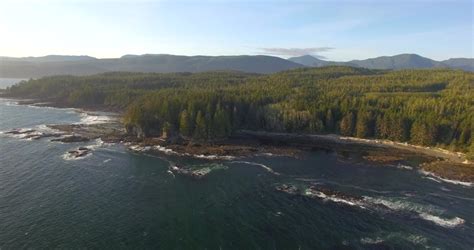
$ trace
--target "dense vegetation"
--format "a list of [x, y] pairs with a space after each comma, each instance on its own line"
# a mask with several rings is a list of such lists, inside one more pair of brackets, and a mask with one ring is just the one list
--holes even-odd
[[63, 76], [48, 77], [23, 82], [8, 89], [6, 93], [12, 96], [47, 99], [70, 106], [81, 107], [100, 106], [125, 110], [124, 121], [129, 130], [144, 136], [159, 135], [164, 132], [168, 134], [177, 134], [198, 140], [210, 140], [228, 137], [234, 130], [243, 129], [299, 133], [333, 133], [364, 138], [380, 138], [422, 145], [435, 145], [451, 149], [474, 153], [474, 73], [446, 69], [386, 71], [334, 66], [321, 68], [304, 68], [267, 75], [256, 75], [233, 72], [181, 73], [162, 74], [140, 73], [109, 73], [85, 77]]

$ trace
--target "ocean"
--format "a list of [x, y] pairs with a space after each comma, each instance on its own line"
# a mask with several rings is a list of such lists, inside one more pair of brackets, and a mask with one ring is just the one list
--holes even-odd
[[[333, 152], [323, 151], [307, 151], [299, 158], [274, 155], [263, 155], [221, 160], [202, 159], [166, 153], [137, 152], [122, 144], [107, 144], [99, 140], [83, 143], [68, 143], [52, 142], [47, 138], [36, 140], [23, 139], [21, 135], [4, 134], [9, 130], [30, 128], [47, 131], [46, 124], [60, 124], [102, 122], [101, 117], [84, 114], [73, 109], [63, 109], [17, 105], [14, 100], [0, 99], [0, 249], [39, 248], [102, 248], [217, 249], [273, 249], [396, 248], [401, 249], [416, 248], [471, 249], [474, 245], [474, 187], [450, 183], [417, 170], [416, 165], [376, 166], [342, 158]], [[169, 167], [175, 165], [208, 168], [209, 174], [199, 179], [169, 173]], [[67, 152], [81, 146], [89, 146], [94, 151], [84, 158], [73, 159], [67, 158]], [[283, 184], [299, 187], [297, 194], [276, 190]], [[334, 193], [309, 193], [310, 186], [323, 186]]]

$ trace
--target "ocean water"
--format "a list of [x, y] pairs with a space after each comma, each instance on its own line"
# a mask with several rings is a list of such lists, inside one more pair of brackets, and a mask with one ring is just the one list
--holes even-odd
[[[446, 182], [420, 172], [413, 166], [369, 166], [362, 163], [339, 158], [333, 152], [315, 151], [304, 153], [301, 159], [280, 156], [266, 155], [224, 160], [208, 160], [162, 153], [154, 154], [132, 151], [124, 145], [105, 144], [98, 141], [71, 144], [52, 142], [47, 138], [31, 140], [0, 133], [0, 249], [36, 248], [107, 248], [214, 249], [288, 249], [381, 248], [416, 249], [420, 248], [471, 249], [474, 245], [474, 187]], [[44, 124], [81, 123], [97, 121], [72, 109], [61, 109], [15, 105], [11, 100], [0, 99], [0, 131], [22, 128], [46, 129]], [[275, 190], [279, 184], [293, 184], [303, 190], [310, 185], [319, 185], [347, 195], [336, 197], [319, 195], [294, 195]], [[168, 173], [169, 166], [175, 164], [186, 166], [208, 167], [212, 170], [205, 178], [197, 179]], [[77, 160], [69, 160], [63, 155], [68, 151], [87, 144], [94, 149], [91, 155]], [[356, 202], [347, 196], [361, 197]]]

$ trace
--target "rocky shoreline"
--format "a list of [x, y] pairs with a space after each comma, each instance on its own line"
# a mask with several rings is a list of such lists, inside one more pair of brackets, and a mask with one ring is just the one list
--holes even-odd
[[[474, 183], [474, 164], [466, 160], [463, 154], [444, 150], [382, 140], [375, 140], [363, 139], [333, 135], [326, 135], [278, 133], [259, 131], [249, 131], [243, 130], [235, 132], [231, 137], [225, 140], [209, 142], [198, 142], [177, 136], [170, 138], [154, 137], [141, 139], [127, 133], [119, 119], [110, 120], [94, 124], [79, 124], [47, 125], [53, 132], [41, 132], [33, 130], [12, 130], [4, 133], [23, 137], [22, 138], [35, 140], [43, 138], [52, 138], [51, 140], [65, 143], [82, 142], [99, 139], [107, 143], [121, 143], [135, 147], [136, 152], [146, 150], [205, 159], [226, 159], [256, 155], [274, 155], [298, 158], [306, 151], [317, 150], [324, 150], [334, 152], [342, 159], [361, 161], [378, 166], [382, 164], [397, 166], [411, 160], [416, 159], [422, 163], [417, 166], [422, 170], [450, 180]], [[18, 102], [20, 104], [39, 106], [52, 104], [47, 102], [39, 103], [32, 100]], [[80, 152], [79, 157], [84, 156]]]
[[414, 168], [404, 165], [407, 161], [414, 160], [421, 162], [417, 168], [450, 180], [474, 183], [474, 165], [465, 163], [461, 157], [454, 161], [450, 155], [440, 154], [433, 152], [426, 154], [426, 149], [419, 151], [410, 148], [406, 149], [400, 146], [393, 146], [389, 144], [373, 143], [367, 140], [357, 140], [341, 139], [334, 135], [302, 135], [248, 131], [238, 131], [233, 136], [226, 140], [211, 142], [195, 142], [179, 137], [169, 138], [155, 137], [140, 139], [126, 133], [119, 121], [105, 123], [90, 124], [49, 125], [50, 128], [60, 131], [64, 134], [72, 134], [72, 136], [52, 139], [58, 141], [69, 142], [99, 139], [108, 143], [122, 143], [128, 145], [132, 150], [171, 154], [204, 159], [231, 159], [253, 155], [258, 156], [266, 155], [270, 156], [275, 155], [297, 158], [301, 157], [305, 151], [318, 150], [325, 150], [335, 152], [341, 159], [366, 162], [375, 166], [385, 165], [402, 166], [407, 169]]

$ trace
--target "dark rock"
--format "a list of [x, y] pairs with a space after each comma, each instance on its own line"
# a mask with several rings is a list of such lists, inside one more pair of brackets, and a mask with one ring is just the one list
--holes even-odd
[[26, 130], [22, 131], [20, 130], [13, 130], [11, 131], [5, 132], [5, 134], [11, 134], [16, 135], [23, 134], [27, 134], [32, 133], [37, 131], [35, 130]]
[[89, 148], [85, 147], [80, 147], [76, 150], [67, 151], [70, 156], [71, 157], [78, 158], [83, 157], [89, 154], [92, 151]]
[[57, 141], [66, 143], [77, 142], [86, 142], [90, 140], [89, 138], [81, 136], [71, 135], [73, 136], [62, 137], [64, 138], [53, 139], [50, 141]]
[[59, 137], [63, 135], [64, 134], [56, 133], [43, 133], [39, 134], [33, 134], [25, 136], [24, 138], [27, 139], [32, 138], [30, 139], [36, 140], [44, 138], [53, 137]]
[[146, 131], [139, 126], [133, 125], [126, 125], [125, 128], [127, 134], [130, 135], [136, 136], [138, 138], [142, 139], [147, 137], [147, 135]]
[[296, 186], [289, 184], [283, 184], [276, 187], [277, 190], [283, 192], [290, 194], [296, 194], [300, 191], [299, 190]]

